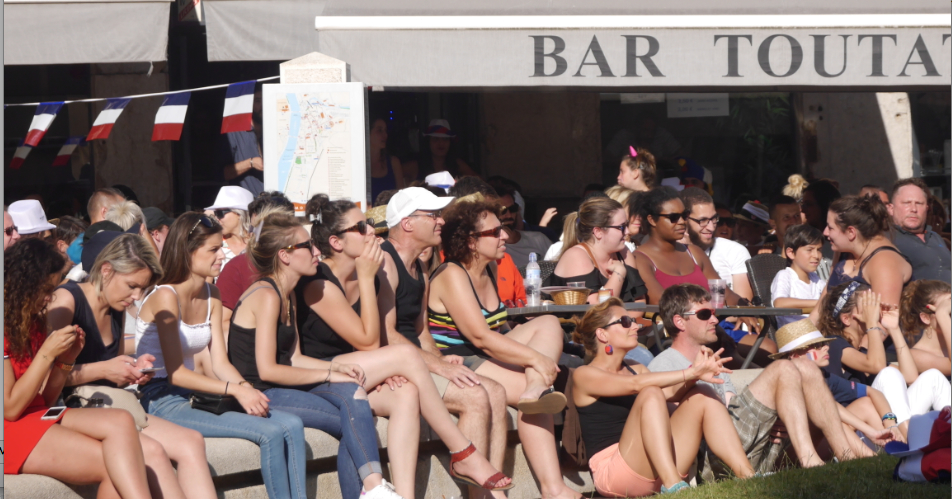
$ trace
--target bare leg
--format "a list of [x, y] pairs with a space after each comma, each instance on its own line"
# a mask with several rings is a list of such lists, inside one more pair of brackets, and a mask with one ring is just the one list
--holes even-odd
[[854, 432], [849, 432], [850, 438], [844, 430], [838, 411], [838, 404], [833, 398], [820, 370], [815, 363], [804, 358], [796, 358], [792, 362], [800, 372], [801, 384], [806, 408], [810, 421], [822, 431], [836, 456], [840, 461], [862, 457], [869, 457], [873, 455], [872, 451], [862, 443]]
[[722, 402], [695, 389], [688, 393], [671, 416], [671, 428], [674, 435], [679, 474], [687, 474], [697, 454], [702, 434], [712, 452], [731, 468], [735, 475], [741, 478], [753, 477], [754, 471], [745, 453], [738, 435], [734, 428], [731, 418]]
[[23, 472], [46, 475], [67, 483], [80, 484], [100, 483], [99, 497], [121, 497], [125, 499], [150, 498], [150, 494], [144, 458], [132, 417], [128, 412], [117, 409], [73, 409], [66, 412], [60, 424], [54, 425], [47, 431], [24, 463]]
[[149, 415], [149, 425], [142, 430], [141, 434], [156, 440], [163, 446], [170, 459], [177, 463], [177, 479], [183, 491], [189, 499], [213, 499], [217, 496], [210, 472], [205, 452], [205, 440], [199, 432], [185, 428], [157, 417]]
[[417, 388], [411, 384], [406, 384], [392, 391], [387, 385], [381, 391], [371, 390], [369, 394], [369, 402], [375, 415], [389, 417], [387, 452], [393, 483], [398, 493], [405, 499], [413, 499], [415, 495], [415, 475], [420, 439], [419, 404]]
[[824, 465], [823, 461], [818, 455], [810, 437], [809, 424], [799, 370], [788, 360], [779, 360], [774, 362], [763, 371], [749, 386], [752, 394], [760, 402], [769, 408], [775, 409], [786, 427], [795, 451], [802, 467], [811, 467]]
[[[560, 358], [563, 346], [563, 333], [557, 318], [553, 316], [542, 316], [534, 319], [525, 324], [519, 325], [505, 336], [519, 342], [556, 361]], [[542, 376], [532, 368], [523, 369], [526, 380], [526, 387], [519, 399], [536, 399], [549, 387]]]
[[153, 496], [165, 499], [185, 499], [185, 495], [181, 488], [168, 455], [162, 445], [157, 441], [139, 432], [139, 437], [145, 460], [146, 469], [151, 491]]
[[[638, 394], [627, 420], [619, 442], [619, 452], [631, 469], [645, 478], [660, 478], [666, 487], [670, 487], [683, 480], [676, 459], [676, 445], [672, 436], [672, 423], [668, 416], [667, 402], [661, 389], [656, 387], [649, 387]], [[690, 445], [689, 441], [695, 442], [695, 448], [691, 460], [697, 452], [697, 446], [700, 441], [700, 425], [695, 421], [693, 425], [686, 425], [685, 432], [680, 437], [685, 453]], [[685, 455], [682, 460], [689, 459]]]
[[867, 424], [877, 430], [884, 429], [881, 418], [871, 398], [869, 397], [861, 397], [848, 405], [847, 409]]
[[[458, 414], [458, 427], [465, 437], [470, 439], [480, 453], [488, 457], [490, 448], [490, 414], [491, 410], [489, 396], [483, 385], [461, 388], [450, 382], [443, 397], [447, 410], [452, 414]], [[486, 497], [489, 491], [474, 486], [469, 486], [469, 498]], [[496, 469], [501, 469], [501, 462]]]

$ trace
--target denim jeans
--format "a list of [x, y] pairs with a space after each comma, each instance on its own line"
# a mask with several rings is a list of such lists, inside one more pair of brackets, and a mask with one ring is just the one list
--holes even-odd
[[625, 359], [628, 360], [633, 360], [645, 366], [646, 366], [654, 359], [654, 355], [646, 348], [643, 345], [639, 344], [635, 349], [631, 350], [626, 354]]
[[340, 440], [337, 461], [338, 477], [343, 498], [359, 498], [363, 479], [373, 473], [382, 473], [378, 449], [377, 437], [370, 405], [365, 393], [362, 398], [355, 398], [360, 388], [356, 383], [324, 383], [307, 391], [284, 388], [272, 388], [264, 392], [270, 400], [270, 407], [300, 417], [305, 427], [318, 429]]
[[303, 424], [300, 417], [273, 409], [267, 417], [258, 417], [236, 412], [229, 412], [219, 415], [191, 408], [188, 397], [192, 391], [171, 385], [164, 379], [157, 379], [140, 389], [143, 395], [140, 400], [147, 413], [201, 433], [204, 437], [221, 438], [239, 438], [253, 442], [260, 447], [261, 471], [268, 495], [273, 498], [305, 499], [305, 457]]

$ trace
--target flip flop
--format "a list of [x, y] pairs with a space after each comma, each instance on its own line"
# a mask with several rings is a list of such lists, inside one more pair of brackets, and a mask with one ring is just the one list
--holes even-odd
[[551, 387], [543, 392], [538, 399], [534, 400], [526, 399], [522, 399], [518, 402], [517, 406], [519, 410], [526, 414], [553, 414], [558, 413], [564, 410], [567, 403], [567, 399], [563, 393], [555, 391], [553, 387]]

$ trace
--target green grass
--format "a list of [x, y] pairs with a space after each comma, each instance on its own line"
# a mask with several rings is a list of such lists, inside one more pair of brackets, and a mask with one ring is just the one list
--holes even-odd
[[768, 477], [745, 480], [729, 480], [690, 489], [675, 495], [678, 499], [713, 499], [758, 498], [797, 499], [833, 498], [838, 499], [950, 499], [950, 485], [941, 485], [894, 482], [891, 475], [898, 459], [885, 454], [875, 458], [855, 460], [843, 463], [832, 463], [819, 468], [785, 470]]

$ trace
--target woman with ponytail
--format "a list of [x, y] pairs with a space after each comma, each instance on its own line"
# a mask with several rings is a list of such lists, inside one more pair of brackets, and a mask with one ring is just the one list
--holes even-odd
[[450, 473], [457, 481], [498, 492], [512, 488], [511, 479], [496, 470], [461, 432], [452, 419], [417, 347], [413, 345], [381, 345], [382, 333], [377, 301], [379, 270], [384, 258], [380, 244], [374, 234], [373, 224], [353, 202], [345, 200], [330, 201], [326, 195], [318, 194], [308, 204], [308, 212], [312, 213], [311, 241], [323, 256], [315, 276], [302, 278], [295, 288], [298, 309], [297, 318], [302, 352], [305, 356], [329, 362], [359, 365], [366, 374], [363, 384], [369, 392], [369, 404], [375, 415], [389, 417], [388, 450], [396, 492], [408, 499], [415, 497], [415, 479], [421, 415], [450, 450]]
[[[681, 371], [651, 372], [644, 366], [624, 358], [627, 353], [637, 347], [639, 325], [628, 317], [621, 300], [611, 298], [587, 310], [585, 316], [577, 320], [573, 339], [584, 346], [592, 362], [576, 369], [572, 376], [573, 396], [596, 490], [604, 497], [637, 497], [658, 493], [668, 493], [689, 487], [684, 480], [697, 455], [701, 439], [742, 479], [755, 474], [735, 431], [723, 431], [734, 426], [726, 408], [718, 399], [701, 392], [695, 385], [699, 381], [718, 384], [723, 383], [717, 374], [731, 372], [722, 366], [726, 360], [705, 346], [699, 351], [691, 368]], [[669, 417], [668, 401], [680, 402], [677, 408]]]
[[902, 330], [920, 372], [934, 368], [939, 370], [944, 376], [949, 377], [952, 369], [952, 362], [950, 362], [950, 350], [952, 343], [952, 319], [949, 314], [952, 307], [952, 297], [949, 283], [935, 280], [921, 280], [911, 282], [903, 291], [900, 313]]

